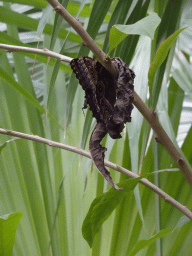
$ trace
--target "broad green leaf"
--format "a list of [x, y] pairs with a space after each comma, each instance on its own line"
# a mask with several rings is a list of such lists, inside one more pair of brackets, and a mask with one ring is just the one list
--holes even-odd
[[82, 233], [84, 238], [88, 243], [91, 248], [92, 246], [93, 241], [92, 224], [92, 213], [94, 209], [95, 206], [102, 200], [103, 196], [104, 195], [99, 195], [101, 196], [96, 197], [92, 203], [87, 214], [85, 219], [83, 223], [82, 229]]
[[137, 254], [137, 252], [138, 252], [148, 246], [155, 241], [160, 238], [166, 235], [172, 231], [174, 229], [169, 228], [171, 229], [164, 229], [160, 231], [160, 232], [153, 236], [149, 239], [145, 240], [140, 240], [136, 245], [132, 251], [127, 255], [129, 256], [133, 256]]
[[154, 37], [154, 35], [155, 31], [159, 24], [161, 20], [157, 14], [155, 13], [153, 13], [148, 16], [133, 24], [129, 25], [117, 25], [113, 26], [110, 32], [109, 39], [109, 51], [113, 50], [122, 40], [130, 34], [131, 35], [135, 34], [137, 35], [141, 35], [150, 37], [152, 40]]
[[123, 181], [117, 185], [122, 188], [123, 188], [123, 192], [122, 190], [115, 190], [112, 188], [107, 192], [95, 198], [91, 205], [86, 217], [83, 223], [82, 230], [83, 236], [88, 243], [91, 248], [95, 234], [96, 235], [100, 229], [102, 225], [108, 218], [115, 209], [118, 206], [125, 196], [128, 196], [133, 193], [133, 191], [138, 182], [139, 182], [140, 178], [136, 178], [138, 179], [130, 179]]
[[17, 227], [23, 214], [19, 212], [15, 212], [15, 213], [8, 214], [0, 217], [0, 255], [3, 256], [11, 256], [12, 254], [15, 237]]
[[169, 51], [174, 42], [182, 31], [187, 28], [182, 28], [180, 29], [166, 39], [160, 46], [157, 51], [154, 59], [150, 66], [148, 74], [148, 82], [150, 93], [152, 93], [153, 79], [154, 81], [155, 74], [157, 70], [166, 58]]

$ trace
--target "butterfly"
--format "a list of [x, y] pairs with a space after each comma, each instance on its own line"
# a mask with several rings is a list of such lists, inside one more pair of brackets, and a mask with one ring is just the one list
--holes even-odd
[[89, 149], [93, 160], [98, 170], [113, 187], [118, 189], [117, 185], [114, 184], [110, 175], [106, 168], [104, 166], [104, 152], [107, 150], [99, 144], [107, 132], [114, 139], [121, 138], [121, 133], [124, 127], [124, 124], [131, 121], [131, 112], [133, 108], [133, 92], [134, 88], [133, 84], [135, 76], [134, 72], [128, 68], [128, 65], [119, 58], [116, 57], [111, 59], [111, 60], [115, 67], [118, 75], [115, 77], [100, 63], [92, 58], [87, 56], [85, 56], [74, 59], [70, 62], [71, 67], [84, 91], [85, 91], [85, 100], [83, 109], [89, 105], [91, 111], [96, 119], [97, 123], [91, 136], [89, 144]]

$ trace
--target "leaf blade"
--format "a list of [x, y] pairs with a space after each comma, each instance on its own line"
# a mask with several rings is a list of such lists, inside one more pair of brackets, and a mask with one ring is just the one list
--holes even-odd
[[109, 39], [109, 51], [113, 50], [122, 40], [130, 34], [135, 35], [141, 35], [150, 37], [152, 40], [154, 37], [154, 35], [155, 31], [161, 20], [157, 14], [155, 13], [153, 13], [148, 16], [140, 20], [133, 24], [129, 25], [117, 25], [113, 26], [110, 32]]
[[161, 65], [167, 56], [168, 53], [170, 49], [174, 42], [182, 31], [187, 28], [182, 28], [178, 30], [166, 39], [160, 46], [157, 51], [154, 59], [150, 66], [148, 74], [148, 82], [150, 93], [152, 93], [152, 88], [153, 82], [155, 75], [155, 74], [157, 70]]
[[13, 248], [15, 237], [17, 227], [23, 214], [20, 212], [15, 212], [13, 213], [1, 216], [0, 219], [0, 255], [5, 256], [11, 256]]
[[164, 229], [159, 232], [155, 235], [150, 238], [151, 239], [141, 240], [139, 241], [134, 248], [128, 255], [128, 256], [132, 256], [136, 255], [136, 253], [148, 246], [155, 241], [160, 238], [166, 235], [172, 231], [173, 229], [171, 228], [169, 229]]
[[133, 193], [133, 191], [135, 187], [141, 178], [138, 178], [134, 179], [129, 179], [121, 182], [117, 185], [123, 188], [123, 192], [122, 190], [115, 190], [112, 188], [107, 192], [95, 198], [91, 205], [86, 217], [84, 220], [82, 228], [82, 233], [84, 238], [88, 243], [91, 248], [92, 246], [93, 240], [95, 235], [97, 234], [101, 227], [103, 223], [107, 220], [110, 215], [115, 209], [123, 199], [124, 197], [129, 195], [129, 193]]

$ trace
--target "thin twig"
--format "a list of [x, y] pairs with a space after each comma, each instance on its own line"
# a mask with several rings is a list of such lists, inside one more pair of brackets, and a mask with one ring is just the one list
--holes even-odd
[[[16, 137], [34, 141], [35, 142], [37, 142], [49, 145], [49, 146], [63, 149], [79, 154], [88, 158], [92, 158], [91, 157], [90, 153], [80, 148], [74, 147], [61, 143], [40, 137], [41, 136], [27, 134], [15, 131], [3, 129], [4, 128], [0, 128], [0, 133], [3, 134]], [[149, 181], [145, 178], [142, 178], [139, 182], [146, 186], [152, 190], [161, 197], [167, 202], [171, 204], [185, 215], [191, 220], [192, 220], [192, 212], [185, 206], [181, 204], [166, 193]], [[129, 177], [133, 178], [137, 178], [141, 176], [136, 174], [109, 161], [105, 160], [105, 166], [106, 166], [119, 172], [124, 174]]]
[[[141, 113], [146, 119], [149, 123], [155, 132], [157, 137], [157, 141], [161, 143], [164, 148], [168, 151], [173, 160], [178, 166], [184, 177], [190, 186], [192, 188], [192, 170], [186, 161], [184, 157], [176, 147], [171, 140], [168, 135], [163, 128], [159, 121], [157, 116], [153, 110], [149, 109], [136, 92], [132, 95], [134, 96], [134, 104]], [[56, 0], [47, 0], [52, 6], [55, 10], [57, 12], [72, 26], [81, 37], [86, 45], [97, 57], [100, 62], [109, 70], [114, 76], [116, 72], [112, 63], [108, 57], [106, 60], [106, 55], [99, 47], [94, 41], [83, 27], [81, 23], [68, 13], [66, 9]]]
[[72, 59], [72, 58], [69, 57], [55, 52], [48, 50], [50, 49], [45, 48], [41, 49], [35, 48], [26, 47], [22, 46], [11, 45], [5, 44], [1, 44], [0, 42], [0, 48], [3, 49], [7, 50], [9, 52], [19, 51], [22, 52], [30, 52], [30, 53], [46, 55], [50, 57], [52, 57], [61, 61], [64, 61], [70, 63]]

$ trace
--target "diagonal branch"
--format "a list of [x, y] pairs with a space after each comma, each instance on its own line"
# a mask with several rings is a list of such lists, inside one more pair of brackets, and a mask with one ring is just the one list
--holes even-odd
[[[0, 134], [3, 134], [16, 137], [34, 141], [35, 142], [37, 142], [49, 145], [49, 146], [63, 149], [79, 154], [88, 158], [92, 158], [91, 157], [90, 153], [80, 148], [74, 147], [61, 143], [40, 137], [41, 136], [27, 134], [15, 131], [3, 129], [4, 128], [0, 128]], [[191, 220], [192, 220], [192, 212], [185, 206], [181, 204], [173, 198], [156, 186], [145, 178], [142, 178], [139, 182], [146, 186], [152, 190], [161, 197], [167, 202], [171, 204], [177, 209], [185, 215]], [[124, 174], [129, 177], [133, 178], [137, 178], [140, 176], [136, 174], [109, 161], [105, 160], [105, 166], [106, 166]]]

